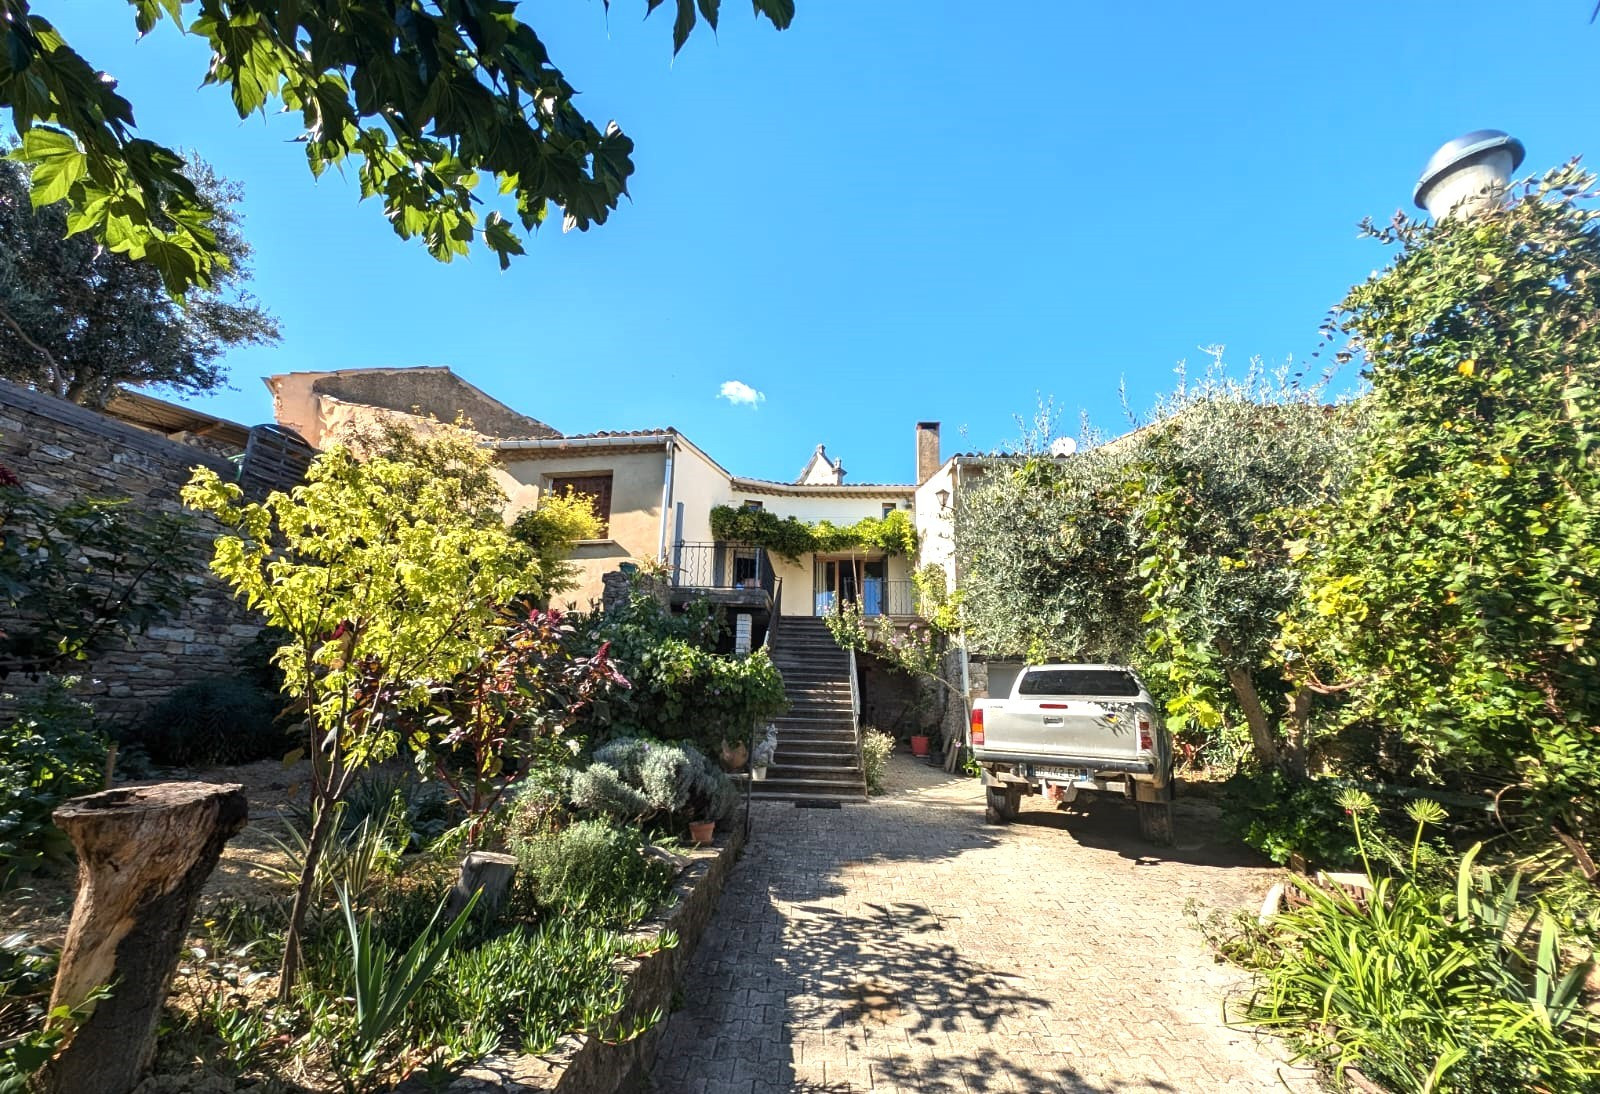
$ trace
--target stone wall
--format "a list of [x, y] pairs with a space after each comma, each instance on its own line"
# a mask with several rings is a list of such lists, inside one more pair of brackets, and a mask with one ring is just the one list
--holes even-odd
[[903, 740], [914, 734], [924, 733], [938, 724], [944, 705], [943, 689], [930, 681], [921, 681], [867, 653], [857, 652], [857, 663], [861, 702], [861, 724], [881, 730]]
[[[943, 740], [964, 739], [968, 728], [969, 713], [967, 703], [958, 695], [947, 691], [945, 704], [941, 717], [940, 729]], [[961, 661], [964, 652], [953, 644], [944, 655], [941, 668], [943, 676], [957, 688], [961, 687], [963, 678]], [[987, 679], [987, 666], [980, 662], [969, 662], [967, 679], [972, 699], [986, 695]]]
[[[178, 492], [196, 466], [207, 466], [232, 479], [235, 466], [205, 449], [179, 443], [57, 398], [0, 380], [0, 463], [14, 470], [27, 491], [55, 505], [83, 497], [128, 498], [138, 506], [155, 511], [184, 512]], [[82, 677], [81, 691], [101, 716], [120, 721], [135, 719], [154, 701], [201, 675], [234, 675], [232, 656], [258, 633], [261, 626], [206, 569], [218, 525], [190, 513], [195, 525], [190, 541], [180, 546], [194, 559], [188, 576], [191, 592], [182, 611], [125, 645], [114, 646], [73, 671]], [[0, 689], [25, 693], [28, 682], [14, 678], [0, 682]]]
[[602, 606], [607, 612], [619, 604], [627, 602], [636, 591], [653, 596], [664, 608], [670, 609], [671, 586], [665, 581], [639, 572], [629, 573], [619, 569], [602, 574]]

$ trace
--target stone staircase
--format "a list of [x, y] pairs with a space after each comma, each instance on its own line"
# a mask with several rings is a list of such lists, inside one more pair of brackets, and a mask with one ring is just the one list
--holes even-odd
[[778, 747], [766, 779], [752, 783], [752, 796], [758, 799], [837, 801], [864, 799], [865, 789], [851, 707], [848, 654], [837, 645], [821, 620], [804, 617], [783, 617], [769, 652], [783, 677], [791, 708], [777, 719]]

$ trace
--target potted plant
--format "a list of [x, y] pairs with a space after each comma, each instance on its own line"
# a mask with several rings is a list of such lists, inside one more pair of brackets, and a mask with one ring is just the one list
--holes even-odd
[[697, 845], [704, 846], [713, 843], [716, 822], [712, 820], [691, 821], [689, 826], [691, 841]]
[[750, 756], [752, 778], [756, 780], [765, 780], [767, 773], [767, 769], [774, 759], [777, 746], [777, 730], [775, 725], [769, 723], [766, 727], [764, 736], [755, 746]]

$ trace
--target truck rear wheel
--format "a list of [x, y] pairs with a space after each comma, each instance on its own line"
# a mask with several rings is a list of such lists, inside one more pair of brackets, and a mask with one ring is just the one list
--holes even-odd
[[1147, 841], [1162, 846], [1171, 846], [1174, 841], [1172, 806], [1170, 801], [1151, 802], [1143, 801], [1137, 803], [1141, 838]]
[[1020, 811], [1021, 791], [998, 786], [988, 786], [986, 790], [986, 822], [993, 824], [1004, 824], [1014, 820]]

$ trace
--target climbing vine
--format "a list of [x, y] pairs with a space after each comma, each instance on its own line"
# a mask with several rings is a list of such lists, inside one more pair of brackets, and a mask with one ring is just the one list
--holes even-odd
[[909, 512], [897, 509], [880, 518], [868, 517], [849, 525], [840, 526], [825, 520], [810, 524], [793, 516], [781, 517], [767, 510], [717, 506], [711, 510], [711, 528], [715, 540], [761, 546], [792, 562], [809, 553], [871, 549], [908, 557], [914, 556], [917, 549], [917, 536]]

